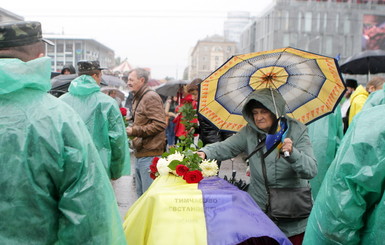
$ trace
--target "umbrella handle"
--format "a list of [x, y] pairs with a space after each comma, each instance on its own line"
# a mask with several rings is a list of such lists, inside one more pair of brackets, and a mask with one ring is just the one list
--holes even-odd
[[284, 157], [286, 158], [290, 156], [290, 153], [287, 151], [284, 152]]

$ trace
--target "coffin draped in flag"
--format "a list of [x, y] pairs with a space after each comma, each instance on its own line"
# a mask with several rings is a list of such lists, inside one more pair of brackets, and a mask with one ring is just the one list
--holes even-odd
[[292, 244], [278, 228], [263, 212], [246, 192], [240, 190], [219, 177], [211, 177], [203, 179], [199, 184], [187, 184], [182, 178], [171, 175], [158, 177], [151, 186], [136, 202], [129, 210], [125, 217], [124, 228], [128, 244], [182, 244], [186, 245], [242, 244]]

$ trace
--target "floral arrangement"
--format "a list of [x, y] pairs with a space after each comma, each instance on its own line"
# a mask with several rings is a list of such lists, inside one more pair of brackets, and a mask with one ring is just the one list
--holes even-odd
[[171, 174], [182, 177], [188, 183], [199, 183], [203, 178], [217, 175], [218, 171], [218, 166], [216, 160], [204, 160], [195, 152], [203, 146], [202, 140], [198, 142], [198, 146], [194, 145], [193, 137], [195, 129], [197, 126], [193, 119], [196, 118], [196, 111], [193, 107], [191, 102], [187, 102], [181, 107], [179, 111], [183, 116], [181, 121], [185, 126], [187, 134], [179, 137], [179, 142], [167, 152], [163, 153], [162, 158], [155, 157], [150, 168], [150, 177], [154, 179], [159, 176]]
[[150, 165], [150, 177], [154, 179], [159, 176], [163, 175], [167, 175], [170, 173], [183, 178], [188, 183], [199, 183], [204, 177], [208, 177], [217, 175], [218, 171], [218, 166], [216, 160], [205, 160], [201, 158], [196, 154], [194, 150], [190, 148], [190, 149], [183, 151], [179, 148], [171, 148], [170, 152], [162, 154], [162, 158], [155, 157], [153, 160], [152, 165]]

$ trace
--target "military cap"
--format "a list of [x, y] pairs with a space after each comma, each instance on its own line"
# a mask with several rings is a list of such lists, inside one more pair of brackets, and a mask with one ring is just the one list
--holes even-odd
[[5, 48], [21, 46], [28, 45], [41, 41], [43, 41], [50, 45], [54, 45], [52, 42], [46, 39], [42, 38], [42, 31], [40, 22], [32, 21], [21, 21], [19, 22], [9, 22], [0, 24], [0, 49]]
[[77, 64], [78, 68], [78, 72], [85, 72], [97, 70], [102, 70], [105, 68], [101, 68], [99, 62], [100, 61], [79, 61]]

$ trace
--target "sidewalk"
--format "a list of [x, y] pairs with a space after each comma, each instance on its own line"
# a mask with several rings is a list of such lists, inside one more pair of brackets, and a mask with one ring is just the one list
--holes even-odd
[[[137, 199], [136, 195], [134, 179], [133, 177], [135, 172], [135, 158], [131, 156], [131, 176], [124, 176], [115, 181], [111, 181], [113, 186], [117, 200], [119, 209], [122, 219], [123, 219], [126, 213], [131, 206]], [[219, 173], [219, 177], [223, 178], [225, 175], [230, 179], [233, 171], [236, 171], [236, 178], [237, 180], [241, 179], [249, 184], [249, 177], [246, 176], [246, 165], [242, 159], [241, 155], [231, 159], [222, 162], [221, 167]]]

